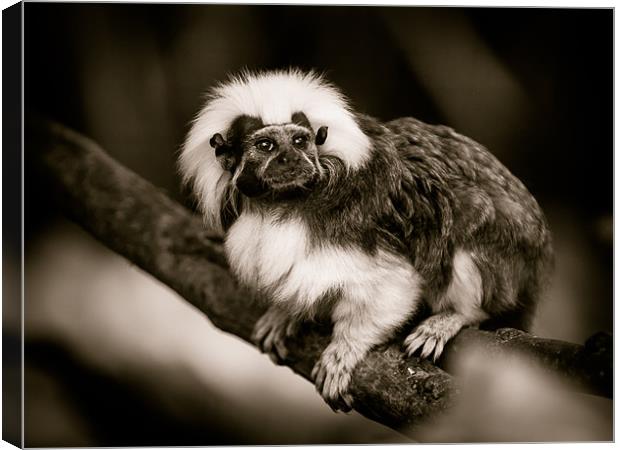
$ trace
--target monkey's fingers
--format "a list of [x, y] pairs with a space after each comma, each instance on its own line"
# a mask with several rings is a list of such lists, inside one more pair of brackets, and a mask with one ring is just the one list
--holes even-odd
[[433, 355], [433, 362], [435, 362], [438, 360], [442, 353], [446, 342], [442, 340], [439, 340], [436, 345], [434, 354]]
[[265, 338], [271, 329], [269, 325], [269, 318], [266, 313], [259, 319], [255, 325], [251, 338], [252, 342], [257, 346], [262, 347], [262, 343]]
[[316, 388], [321, 393], [326, 374], [326, 368], [321, 364], [319, 360], [315, 365], [311, 373], [311, 377], [314, 381]]
[[[350, 412], [353, 408], [344, 400], [345, 396], [339, 396], [334, 399], [324, 399], [330, 408], [335, 412], [346, 412], [344, 413]], [[349, 400], [351, 402], [353, 401]]]
[[276, 328], [270, 328], [267, 333], [262, 343], [261, 347], [262, 351], [268, 353], [272, 350], [274, 346], [274, 342], [278, 339], [278, 329]]
[[288, 337], [292, 337], [298, 333], [299, 327], [300, 323], [294, 320], [290, 320], [286, 328], [286, 336]]
[[277, 337], [274, 341], [274, 345], [273, 349], [279, 359], [280, 363], [286, 360], [288, 356], [288, 350], [285, 343], [285, 339], [283, 335], [279, 334]]
[[343, 400], [337, 392], [332, 392], [331, 384], [332, 385], [331, 379], [325, 366], [318, 363], [315, 366], [311, 375], [314, 379], [317, 392], [321, 395], [329, 407], [335, 412], [341, 411], [346, 412], [350, 411], [352, 400], [350, 396], [348, 398], [348, 402]]
[[404, 344], [408, 355], [411, 356], [420, 348], [423, 346], [427, 339], [417, 329], [405, 339]]
[[322, 395], [327, 404], [335, 411], [349, 412], [352, 408], [353, 400], [351, 396], [347, 391], [350, 379], [350, 376], [346, 375], [343, 380], [339, 377], [328, 378], [323, 389]]
[[285, 328], [288, 321], [285, 313], [276, 308], [269, 308], [259, 319], [255, 324], [252, 337], [252, 341], [257, 345], [264, 340], [271, 331], [278, 328], [283, 329]]
[[[349, 412], [352, 408], [353, 401], [351, 396], [346, 392], [349, 382], [335, 377], [331, 378], [328, 376], [323, 388], [322, 396], [328, 405], [335, 411]], [[348, 381], [350, 377], [346, 377]]]
[[282, 328], [275, 327], [268, 332], [260, 347], [262, 352], [266, 353], [275, 364], [281, 364], [285, 361], [287, 354], [286, 346], [285, 346]]
[[353, 406], [353, 400], [352, 396], [348, 393], [341, 394], [341, 398], [344, 404], [344, 406], [342, 409], [343, 412], [349, 412], [352, 410]]
[[407, 354], [411, 356], [418, 351], [421, 358], [428, 358], [432, 356], [433, 363], [437, 361], [441, 355], [447, 342], [455, 334], [447, 327], [441, 326], [444, 320], [443, 316], [436, 315], [431, 317], [423, 322], [405, 339], [404, 344]]
[[289, 321], [279, 312], [269, 311], [257, 321], [252, 337], [252, 340], [259, 348], [263, 353], [267, 353], [274, 363], [279, 364], [286, 360], [288, 353], [285, 343], [285, 338], [289, 325]]
[[428, 358], [431, 354], [435, 350], [438, 343], [437, 338], [433, 336], [430, 336], [426, 338], [426, 342], [424, 344], [420, 353], [420, 357], [423, 358]]
[[316, 388], [328, 405], [335, 411], [349, 412], [352, 408], [353, 402], [353, 398], [348, 392], [348, 388], [351, 378], [351, 372], [338, 356], [339, 352], [333, 348], [326, 350], [314, 367], [311, 376], [314, 380]]

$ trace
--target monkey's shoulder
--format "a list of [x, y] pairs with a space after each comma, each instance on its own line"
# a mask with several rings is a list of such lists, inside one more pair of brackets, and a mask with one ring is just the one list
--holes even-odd
[[443, 171], [448, 181], [456, 179], [462, 181], [468, 180], [479, 183], [490, 181], [501, 184], [510, 184], [516, 179], [501, 162], [487, 149], [483, 145], [445, 125], [431, 125], [411, 117], [404, 117], [386, 123], [385, 127], [389, 132], [397, 149], [403, 158], [418, 161], [432, 161], [435, 167]]
[[406, 117], [387, 122], [384, 127], [389, 131], [394, 144], [402, 158], [409, 163], [411, 170], [416, 171], [418, 166], [429, 167], [450, 185], [450, 189], [455, 192], [472, 192], [478, 194], [482, 191], [495, 198], [504, 197], [509, 198], [513, 201], [531, 204], [532, 196], [520, 180], [515, 176], [486, 148], [474, 140], [455, 131], [450, 127], [442, 125], [430, 125], [411, 117]]
[[[413, 177], [435, 181], [436, 188], [432, 195], [436, 199], [438, 195], [447, 198], [452, 215], [453, 230], [466, 236], [470, 235], [484, 227], [493, 234], [508, 235], [519, 240], [542, 240], [548, 232], [544, 216], [537, 202], [522, 182], [515, 176], [490, 152], [484, 146], [446, 126], [440, 125], [430, 125], [416, 119], [407, 117], [386, 123], [385, 127], [406, 167]], [[418, 189], [421, 183], [417, 182], [414, 187]]]

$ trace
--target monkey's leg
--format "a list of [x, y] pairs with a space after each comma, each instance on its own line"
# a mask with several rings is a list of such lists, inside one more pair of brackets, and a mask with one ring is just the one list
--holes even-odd
[[285, 360], [288, 352], [285, 343], [286, 338], [292, 336], [297, 332], [299, 323], [291, 314], [281, 308], [272, 305], [263, 316], [259, 319], [255, 325], [252, 337], [252, 341], [260, 348], [262, 352], [267, 353], [274, 363], [279, 363]]
[[417, 299], [411, 297], [411, 292], [406, 296], [401, 295], [398, 299], [389, 299], [377, 297], [360, 301], [356, 299], [345, 299], [337, 304], [332, 315], [334, 326], [331, 342], [324, 351], [313, 369], [311, 376], [314, 380], [317, 390], [328, 404], [335, 410], [349, 411], [352, 407], [353, 400], [348, 391], [352, 373], [355, 367], [365, 356], [371, 348], [384, 342], [392, 336], [396, 329], [404, 323], [417, 304]]
[[465, 326], [478, 325], [490, 316], [481, 308], [482, 296], [482, 279], [478, 268], [474, 262], [471, 253], [461, 250], [455, 253], [453, 264], [453, 275], [449, 286], [442, 298], [436, 304], [432, 305], [433, 315], [420, 323], [409, 336], [405, 339], [404, 344], [409, 356], [421, 348], [420, 355], [423, 359], [432, 355], [433, 361], [437, 360], [441, 354], [447, 341], [453, 337]]

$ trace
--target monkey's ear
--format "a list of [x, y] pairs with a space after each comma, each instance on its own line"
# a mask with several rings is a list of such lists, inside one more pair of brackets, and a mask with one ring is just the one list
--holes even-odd
[[321, 145], [326, 141], [328, 133], [328, 128], [327, 126], [323, 126], [318, 129], [315, 140], [315, 144], [317, 145]]
[[210, 144], [215, 150], [215, 155], [223, 169], [232, 172], [236, 165], [236, 158], [232, 151], [232, 147], [227, 144], [224, 140], [221, 134], [217, 133], [209, 140]]
[[224, 153], [228, 150], [228, 147], [221, 134], [219, 133], [215, 133], [209, 141], [211, 146], [212, 147], [216, 150], [215, 151], [216, 156], [219, 156]]

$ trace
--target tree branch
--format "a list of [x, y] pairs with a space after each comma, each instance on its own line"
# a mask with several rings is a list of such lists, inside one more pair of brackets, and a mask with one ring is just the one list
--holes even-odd
[[[89, 139], [59, 124], [31, 120], [27, 123], [26, 154], [32, 161], [29, 171], [46, 180], [55, 200], [65, 213], [106, 245], [163, 282], [208, 316], [215, 326], [248, 341], [255, 322], [265, 309], [260, 302], [253, 301], [252, 294], [241, 289], [229, 274], [220, 236], [210, 233], [203, 225], [201, 219], [140, 177], [116, 162]], [[351, 386], [355, 409], [368, 417], [412, 436], [421, 420], [450, 407], [458, 390], [455, 379], [438, 367], [416, 357], [407, 358], [395, 342], [372, 351], [355, 370]], [[462, 331], [446, 348], [442, 361], [447, 368], [452, 355], [456, 355], [472, 342], [480, 343], [490, 352], [502, 352], [513, 349], [526, 353], [551, 370], [558, 372], [576, 382], [579, 388], [589, 392], [610, 396], [612, 388], [611, 337], [600, 335], [585, 346], [538, 338], [516, 330], [506, 329], [494, 333], [468, 329]], [[308, 380], [314, 363], [329, 340], [329, 329], [323, 326], [307, 326], [301, 338], [288, 342], [289, 359], [284, 363]]]

